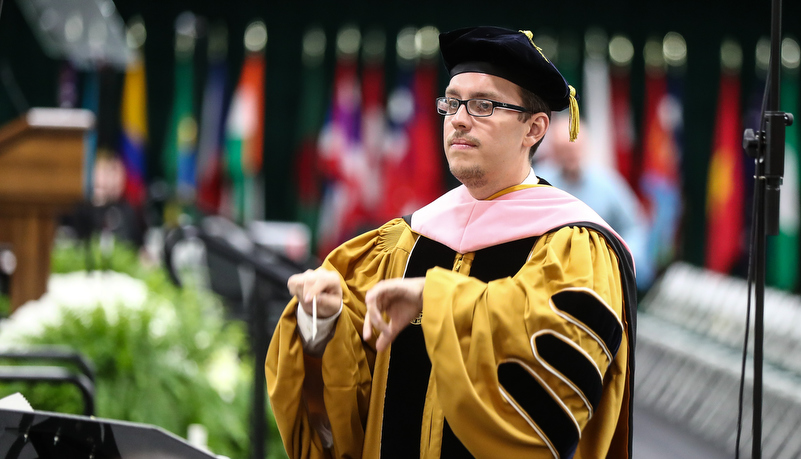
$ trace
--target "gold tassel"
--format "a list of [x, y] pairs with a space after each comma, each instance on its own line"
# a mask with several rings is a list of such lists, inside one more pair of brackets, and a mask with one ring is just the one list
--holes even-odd
[[570, 119], [569, 134], [569, 138], [570, 142], [574, 142], [578, 136], [580, 123], [579, 118], [579, 110], [577, 101], [576, 97], [576, 92], [575, 88], [569, 85], [569, 111]]

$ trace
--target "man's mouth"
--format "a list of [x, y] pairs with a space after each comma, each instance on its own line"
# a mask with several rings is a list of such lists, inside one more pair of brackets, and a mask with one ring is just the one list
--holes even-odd
[[449, 146], [462, 146], [473, 147], [477, 146], [479, 142], [474, 139], [470, 139], [463, 137], [458, 137], [456, 138], [452, 138], [449, 142]]

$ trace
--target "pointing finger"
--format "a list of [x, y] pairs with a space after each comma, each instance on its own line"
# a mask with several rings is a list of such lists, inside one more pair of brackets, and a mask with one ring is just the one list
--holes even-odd
[[388, 328], [388, 323], [384, 320], [377, 304], [377, 302], [374, 302], [372, 307], [368, 307], [368, 313], [373, 328], [377, 331], [379, 336], [385, 332]]

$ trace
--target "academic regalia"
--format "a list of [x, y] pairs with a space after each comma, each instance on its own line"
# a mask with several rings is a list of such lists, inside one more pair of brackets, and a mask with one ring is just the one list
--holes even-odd
[[[295, 299], [287, 306], [274, 333], [265, 367], [271, 406], [290, 458], [344, 457], [500, 457], [507, 458], [566, 457], [587, 458], [631, 456], [630, 425], [633, 365], [635, 291], [631, 255], [612, 230], [587, 206], [566, 193], [546, 185], [518, 185], [484, 200], [474, 200], [462, 185], [407, 218], [393, 220], [338, 247], [324, 260], [323, 267], [341, 274], [344, 308], [321, 358], [305, 355], [297, 328]], [[362, 340], [366, 292], [381, 279], [425, 276], [422, 318], [404, 329], [387, 351], [376, 353], [374, 340]], [[331, 449], [327, 451], [315, 429], [330, 430]]]

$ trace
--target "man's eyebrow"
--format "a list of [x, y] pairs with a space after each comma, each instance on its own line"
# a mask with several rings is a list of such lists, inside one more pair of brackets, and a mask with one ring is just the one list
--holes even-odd
[[[498, 99], [499, 97], [498, 93], [491, 92], [479, 91], [470, 94], [469, 98], [477, 98]], [[445, 94], [449, 96], [453, 96], [459, 93], [454, 89], [449, 87], [445, 89]]]

